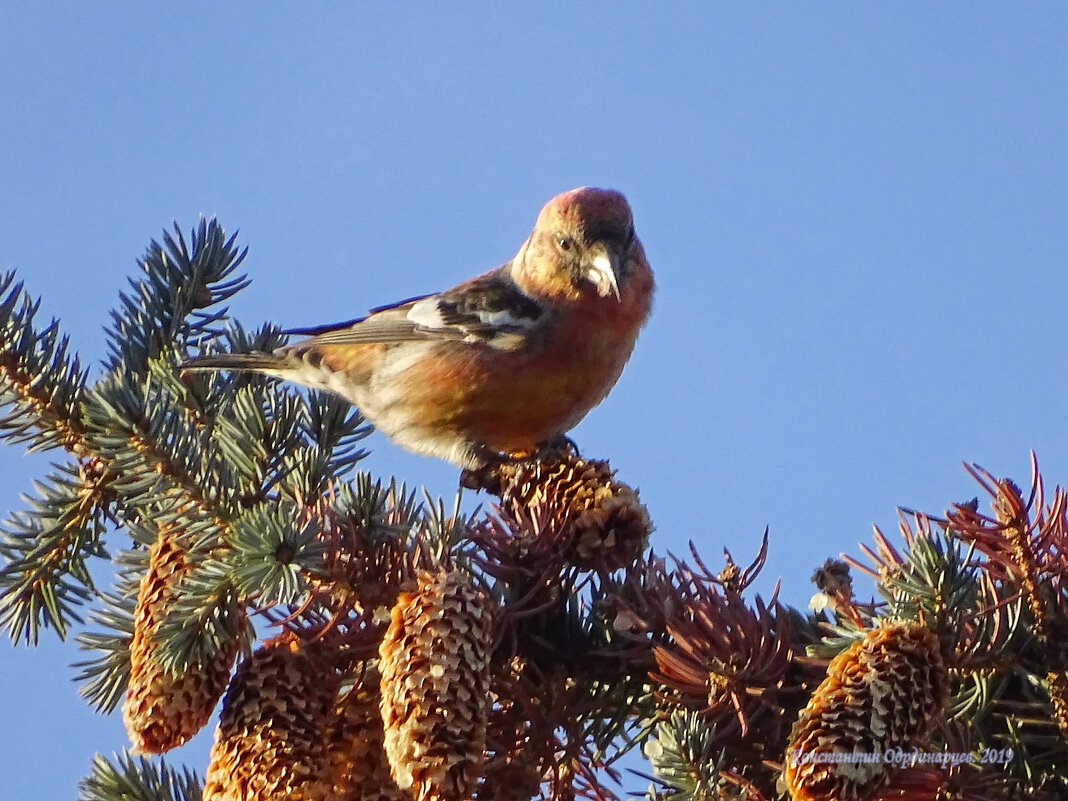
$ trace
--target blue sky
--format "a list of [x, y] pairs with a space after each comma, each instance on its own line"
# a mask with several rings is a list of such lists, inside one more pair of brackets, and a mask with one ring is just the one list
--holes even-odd
[[[261, 4], [39, 4], [3, 2], [0, 19], [0, 269], [15, 268], [89, 363], [104, 357], [103, 324], [148, 240], [176, 220], [187, 231], [202, 215], [215, 215], [251, 249], [244, 267], [255, 283], [231, 303], [234, 314], [249, 326], [268, 320], [295, 327], [348, 319], [391, 300], [440, 289], [511, 258], [549, 196], [582, 184], [614, 187], [627, 194], [659, 284], [654, 313], [616, 390], [573, 434], [586, 455], [610, 458], [621, 479], [639, 487], [657, 526], [654, 547], [682, 554], [691, 537], [712, 565], [725, 547], [747, 562], [770, 525], [770, 557], [758, 589], [767, 596], [780, 575], [786, 602], [807, 604], [812, 568], [868, 538], [872, 522], [893, 531], [897, 504], [937, 511], [978, 491], [959, 465], [963, 459], [1027, 482], [1029, 448], [1036, 451], [1049, 483], [1068, 481], [1065, 304], [1068, 299], [1068, 173], [1064, 144], [1068, 118], [1068, 12], [1056, 5], [850, 3], [682, 4], [668, 11], [640, 3], [444, 5], [267, 8]], [[97, 718], [80, 703], [67, 664], [80, 654], [49, 642], [36, 651], [0, 645], [6, 722], [0, 735], [0, 763], [11, 797], [72, 798], [94, 751], [109, 753], [125, 744], [120, 720]], [[376, 435], [366, 467], [450, 497], [457, 483], [454, 468], [401, 452]], [[0, 508], [16, 510], [46, 464], [9, 449], [0, 453]], [[210, 733], [179, 758], [204, 770]]]

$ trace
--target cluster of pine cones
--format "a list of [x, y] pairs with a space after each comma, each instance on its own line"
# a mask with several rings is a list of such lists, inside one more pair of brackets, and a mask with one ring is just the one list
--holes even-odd
[[[469, 568], [445, 563], [419, 568], [389, 600], [388, 622], [382, 609], [376, 653], [357, 660], [336, 650], [326, 639], [287, 626], [231, 669], [240, 649], [238, 639], [222, 645], [209, 663], [179, 676], [163, 668], [158, 657], [158, 632], [165, 612], [177, 600], [194, 562], [165, 529], [150, 550], [149, 568], [141, 580], [131, 648], [131, 676], [122, 714], [136, 752], [162, 753], [185, 743], [207, 723], [220, 697], [224, 699], [204, 788], [203, 801], [262, 801], [284, 798], [294, 801], [466, 801], [479, 795], [487, 754], [487, 721], [502, 701], [493, 694], [494, 652], [506, 611]], [[791, 731], [779, 787], [797, 801], [865, 801], [879, 796], [897, 769], [884, 763], [804, 761], [806, 753], [877, 753], [924, 742], [945, 706], [948, 680], [937, 639], [919, 622], [884, 621], [835, 658]], [[550, 532], [556, 555], [577, 570], [615, 571], [631, 565], [644, 552], [652, 526], [634, 490], [615, 480], [607, 464], [564, 454], [554, 460], [506, 466], [499, 474], [499, 513], [522, 531]], [[537, 794], [542, 775], [522, 776], [521, 766], [508, 764], [502, 769], [517, 771], [515, 781], [494, 781], [493, 797], [528, 798]]]
[[[194, 562], [165, 529], [150, 550], [149, 566], [141, 581], [131, 645], [131, 674], [122, 712], [135, 752], [161, 753], [184, 744], [208, 722], [220, 696], [224, 700], [204, 786], [204, 801], [254, 801], [284, 798], [297, 801], [470, 799], [479, 783], [486, 752], [487, 719], [493, 700], [490, 690], [491, 657], [500, 609], [469, 569], [443, 564], [420, 570], [395, 597], [376, 657], [353, 663], [322, 640], [288, 628], [243, 659], [231, 676], [239, 640], [222, 644], [210, 663], [177, 676], [163, 667], [158, 656], [158, 632], [166, 611], [177, 600]], [[615, 480], [607, 464], [564, 454], [554, 461], [503, 466], [499, 474], [501, 515], [525, 519], [533, 509], [564, 539], [567, 559], [582, 569], [613, 569], [634, 560], [645, 548], [651, 528], [647, 512], [632, 489]]]

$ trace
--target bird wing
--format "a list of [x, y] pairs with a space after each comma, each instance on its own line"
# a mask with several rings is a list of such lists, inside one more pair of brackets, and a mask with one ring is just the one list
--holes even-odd
[[323, 327], [291, 330], [286, 333], [309, 335], [313, 338], [296, 345], [302, 348], [306, 346], [404, 342], [446, 339], [510, 350], [519, 347], [546, 312], [542, 305], [525, 293], [512, 281], [502, 267], [444, 292], [411, 298], [372, 310], [366, 317]]

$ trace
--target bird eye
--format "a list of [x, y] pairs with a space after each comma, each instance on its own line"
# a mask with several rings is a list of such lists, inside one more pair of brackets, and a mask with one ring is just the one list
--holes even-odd
[[557, 243], [561, 250], [565, 251], [569, 251], [572, 249], [573, 245], [572, 241], [566, 237], [560, 237]]

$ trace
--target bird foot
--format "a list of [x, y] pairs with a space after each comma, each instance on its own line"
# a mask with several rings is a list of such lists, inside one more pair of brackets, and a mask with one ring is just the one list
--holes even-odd
[[562, 434], [543, 444], [528, 458], [534, 460], [540, 460], [561, 455], [567, 453], [576, 456], [580, 456], [579, 449], [574, 440], [567, 436]]
[[503, 465], [511, 462], [511, 457], [481, 446], [469, 453], [469, 462], [472, 466], [464, 467], [460, 476], [460, 487], [477, 491], [484, 490], [492, 494], [500, 495], [502, 484], [502, 477], [501, 472]]
[[491, 494], [500, 495], [502, 482], [500, 471], [504, 460], [498, 460], [473, 468], [463, 468], [460, 477], [460, 487], [477, 491], [485, 490]]

